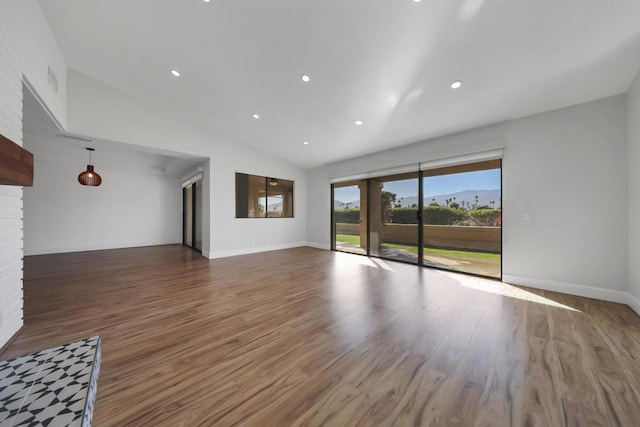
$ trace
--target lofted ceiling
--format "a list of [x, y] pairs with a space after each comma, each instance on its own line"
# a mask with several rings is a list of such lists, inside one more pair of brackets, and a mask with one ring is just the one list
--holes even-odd
[[[626, 92], [640, 66], [640, 2], [636, 0], [420, 0], [210, 0], [140, 0], [132, 1], [40, 0], [69, 67], [168, 109], [180, 117], [198, 123], [216, 137], [249, 145], [306, 168], [481, 126]], [[449, 88], [455, 79], [464, 82], [458, 90]], [[307, 73], [312, 80], [305, 84], [299, 77]], [[178, 78], [171, 74], [172, 68], [182, 73]]]

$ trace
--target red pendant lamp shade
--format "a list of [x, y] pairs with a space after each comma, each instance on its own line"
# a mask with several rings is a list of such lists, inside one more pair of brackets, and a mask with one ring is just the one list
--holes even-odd
[[[81, 185], [92, 186], [98, 186], [101, 184], [102, 180], [101, 176], [94, 171], [94, 166], [91, 164], [87, 164], [87, 170], [82, 172], [78, 176], [78, 181]], [[91, 163], [91, 153], [95, 149], [91, 148], [85, 148], [89, 151], [90, 159], [89, 163]]]

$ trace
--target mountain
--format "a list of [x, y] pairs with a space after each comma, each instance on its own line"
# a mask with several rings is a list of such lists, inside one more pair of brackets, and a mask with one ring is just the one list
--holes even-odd
[[[476, 202], [475, 196], [478, 195], [478, 204], [481, 205], [491, 206], [493, 200], [495, 207], [501, 207], [501, 191], [497, 189], [494, 190], [466, 190], [459, 192], [448, 194], [436, 195], [425, 198], [424, 204], [429, 205], [433, 200], [441, 206], [447, 206], [446, 200], [455, 198], [455, 202], [461, 205], [464, 203], [473, 206]], [[404, 207], [410, 207], [418, 204], [418, 196], [410, 196], [396, 199], [396, 203]], [[334, 209], [344, 209], [347, 203], [342, 201], [334, 200]], [[360, 200], [349, 202], [349, 207], [354, 208], [359, 208]]]
[[337, 209], [342, 209], [347, 208], [347, 204], [348, 204], [348, 208], [359, 208], [360, 206], [360, 201], [359, 199], [354, 201], [348, 202], [344, 202], [336, 200], [334, 200], [334, 208]]

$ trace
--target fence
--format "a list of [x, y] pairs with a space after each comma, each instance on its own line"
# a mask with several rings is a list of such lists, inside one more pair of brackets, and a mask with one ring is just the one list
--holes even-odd
[[[438, 225], [424, 225], [423, 242], [425, 246], [452, 249], [472, 250], [497, 253], [501, 251], [501, 227], [454, 226]], [[382, 240], [387, 243], [416, 246], [417, 238], [417, 226], [409, 224], [384, 224], [382, 228]], [[336, 228], [337, 234], [360, 235], [360, 224], [353, 224], [337, 223]]]

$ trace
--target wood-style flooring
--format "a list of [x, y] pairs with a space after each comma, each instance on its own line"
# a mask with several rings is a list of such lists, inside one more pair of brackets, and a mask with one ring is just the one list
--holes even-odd
[[301, 248], [208, 261], [189, 249], [174, 245], [168, 246], [28, 257], [24, 259], [25, 329], [2, 355], [2, 359], [94, 335], [103, 337], [103, 357], [93, 426], [298, 426], [640, 426], [640, 317], [624, 305], [517, 287], [483, 279], [348, 254]]

